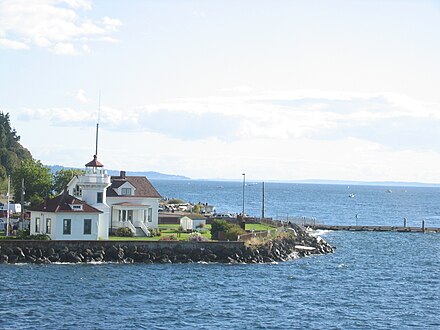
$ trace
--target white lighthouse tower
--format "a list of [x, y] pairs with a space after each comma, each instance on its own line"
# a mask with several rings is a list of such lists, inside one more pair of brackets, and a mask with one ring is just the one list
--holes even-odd
[[99, 123], [96, 124], [96, 144], [95, 155], [93, 156], [93, 160], [86, 164], [85, 163], [86, 173], [83, 175], [78, 176], [77, 186], [81, 189], [82, 200], [88, 204], [103, 212], [99, 217], [98, 230], [98, 236], [103, 239], [108, 239], [109, 234], [109, 230], [110, 208], [106, 202], [106, 190], [111, 184], [110, 177], [104, 169], [104, 165], [98, 161], [97, 157], [98, 151], [98, 137]]

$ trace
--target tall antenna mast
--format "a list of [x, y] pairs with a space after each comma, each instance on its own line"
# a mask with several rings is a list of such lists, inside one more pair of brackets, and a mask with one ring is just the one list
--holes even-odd
[[96, 139], [95, 154], [96, 158], [98, 155], [98, 135], [99, 127], [100, 117], [100, 113], [101, 95], [101, 90], [99, 90], [99, 96], [98, 113], [98, 117], [96, 127]]

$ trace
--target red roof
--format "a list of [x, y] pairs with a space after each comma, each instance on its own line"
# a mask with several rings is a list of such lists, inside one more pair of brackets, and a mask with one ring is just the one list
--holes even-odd
[[[142, 176], [123, 176], [125, 177], [117, 176], [111, 176], [111, 185], [107, 189], [107, 197], [138, 197], [157, 198], [161, 198], [161, 196], [151, 183], [146, 177]], [[129, 182], [135, 189], [133, 196], [127, 196], [125, 195], [121, 196], [116, 193], [116, 189], [126, 182]]]
[[[92, 213], [103, 213], [103, 212], [76, 198], [66, 193], [57, 196], [51, 199], [47, 199], [42, 203], [32, 208], [31, 207], [31, 211], [49, 212], [59, 212]], [[83, 205], [82, 210], [73, 210], [70, 205]]]
[[103, 167], [104, 165], [97, 160], [97, 156], [96, 155], [92, 156], [94, 157], [93, 160], [86, 164], [85, 167]]

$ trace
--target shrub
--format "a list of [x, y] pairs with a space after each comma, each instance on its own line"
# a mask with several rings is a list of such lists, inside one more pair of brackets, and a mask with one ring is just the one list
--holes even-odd
[[188, 236], [188, 241], [197, 242], [203, 242], [208, 240], [200, 234], [196, 232], [192, 233]]
[[118, 228], [116, 232], [116, 235], [120, 237], [133, 237], [134, 235], [134, 234], [130, 228], [126, 227], [120, 227], [122, 228]]
[[159, 241], [177, 241], [177, 239], [176, 235], [167, 235], [169, 236], [164, 236], [160, 237]]
[[218, 233], [221, 232], [226, 232], [226, 231], [231, 225], [230, 223], [224, 220], [223, 220], [216, 219], [212, 221], [211, 226], [211, 239], [216, 240], [218, 240]]
[[48, 235], [44, 234], [40, 234], [36, 235], [30, 235], [25, 239], [34, 240], [50, 240], [50, 237]]
[[246, 233], [241, 227], [235, 224], [232, 224], [224, 233], [224, 237], [226, 240], [233, 241], [237, 241], [239, 235], [242, 235]]
[[175, 199], [171, 199], [167, 201], [167, 204], [183, 204], [184, 202], [184, 201], [180, 199], [174, 198]]
[[246, 233], [245, 232], [242, 228], [235, 224], [230, 223], [224, 220], [219, 220], [217, 219], [212, 221], [211, 228], [211, 238], [218, 241], [219, 237], [218, 236], [219, 232], [223, 232], [223, 235], [224, 239], [232, 241], [236, 241], [238, 237], [238, 235], [242, 235]]

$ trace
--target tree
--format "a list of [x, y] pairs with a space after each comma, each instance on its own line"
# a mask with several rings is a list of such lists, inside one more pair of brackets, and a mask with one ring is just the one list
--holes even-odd
[[61, 169], [54, 174], [53, 183], [53, 191], [57, 194], [61, 193], [73, 177], [75, 176], [84, 174], [85, 172], [84, 170], [76, 169]]
[[32, 158], [30, 152], [19, 143], [20, 139], [15, 130], [11, 127], [10, 122], [9, 114], [7, 113], [0, 112], [0, 179], [5, 179], [8, 175], [12, 173], [15, 167], [19, 166], [22, 160]]
[[12, 186], [15, 193], [16, 199], [21, 192], [22, 184], [22, 179], [24, 179], [25, 185], [25, 202], [30, 202], [32, 206], [42, 202], [44, 198], [50, 196], [52, 189], [52, 184], [53, 178], [48, 167], [44, 166], [40, 161], [31, 159], [26, 159], [22, 161], [20, 166], [16, 167], [12, 174]]

